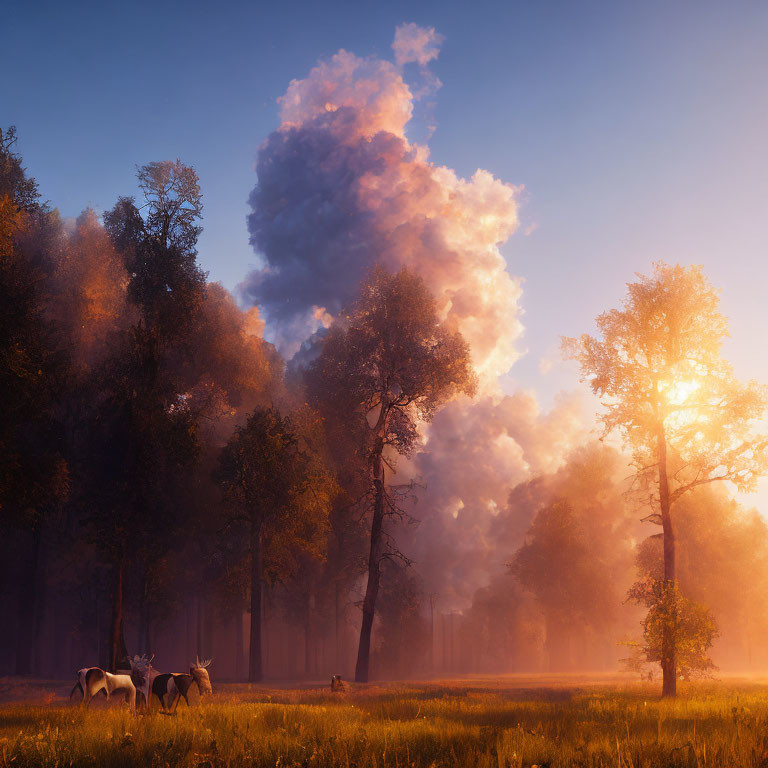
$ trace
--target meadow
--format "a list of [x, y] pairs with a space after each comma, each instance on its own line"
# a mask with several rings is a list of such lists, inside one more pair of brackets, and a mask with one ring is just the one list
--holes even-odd
[[573, 680], [558, 684], [542, 680], [476, 678], [464, 680], [354, 687], [336, 694], [327, 689], [283, 689], [229, 685], [219, 686], [216, 695], [189, 708], [182, 704], [176, 715], [132, 714], [121, 704], [100, 702], [87, 711], [65, 702], [60, 693], [49, 692], [47, 701], [5, 703], [0, 708], [0, 758], [4, 766], [194, 766], [204, 768], [223, 766], [343, 766], [350, 768], [469, 766], [503, 768], [538, 766], [604, 766], [639, 768], [646, 766], [768, 766], [768, 682], [730, 681], [685, 685], [676, 701], [659, 701], [657, 684]]

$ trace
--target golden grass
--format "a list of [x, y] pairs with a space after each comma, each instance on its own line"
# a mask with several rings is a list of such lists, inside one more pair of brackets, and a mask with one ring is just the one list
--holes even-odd
[[117, 704], [84, 711], [76, 706], [49, 704], [3, 706], [0, 710], [0, 758], [2, 766], [240, 766], [343, 766], [350, 768], [461, 766], [504, 768], [536, 765], [635, 768], [650, 766], [710, 766], [714, 768], [768, 766], [768, 684], [714, 683], [685, 686], [677, 701], [659, 701], [657, 686], [625, 684], [551, 688], [506, 686], [502, 680], [494, 684], [484, 681], [408, 684], [358, 688], [340, 695], [324, 690], [285, 690], [225, 685], [222, 692], [191, 709], [182, 704], [176, 716], [133, 714]]

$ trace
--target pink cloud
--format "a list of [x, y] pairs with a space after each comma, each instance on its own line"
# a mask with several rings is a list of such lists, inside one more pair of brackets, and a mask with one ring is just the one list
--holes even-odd
[[437, 58], [444, 38], [441, 34], [437, 33], [433, 27], [426, 28], [413, 23], [403, 23], [396, 28], [395, 38], [392, 47], [395, 54], [395, 63], [399, 68], [409, 63], [415, 63], [424, 68], [429, 62]]

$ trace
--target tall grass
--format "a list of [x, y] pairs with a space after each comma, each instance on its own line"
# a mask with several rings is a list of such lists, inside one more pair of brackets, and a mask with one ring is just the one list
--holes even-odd
[[714, 768], [768, 766], [768, 686], [711, 684], [686, 688], [677, 701], [659, 701], [655, 690], [642, 686], [584, 686], [575, 690], [529, 690], [448, 683], [444, 685], [405, 685], [358, 689], [339, 695], [321, 691], [282, 691], [233, 686], [194, 707], [181, 706], [175, 716], [132, 714], [119, 704], [88, 710], [62, 705], [13, 705], [0, 708], [0, 758], [3, 766], [245, 766], [343, 766], [353, 768], [392, 766], [399, 768], [462, 766], [504, 768], [536, 765], [635, 768], [649, 766], [710, 766]]

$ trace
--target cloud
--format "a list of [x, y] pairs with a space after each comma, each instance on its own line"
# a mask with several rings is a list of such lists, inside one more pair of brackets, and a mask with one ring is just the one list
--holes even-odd
[[[251, 273], [240, 286], [240, 295], [264, 309], [269, 335], [289, 357], [318, 326], [317, 307], [332, 317], [353, 298], [365, 272], [376, 262], [395, 270], [407, 264], [422, 275], [435, 295], [443, 317], [456, 325], [469, 341], [477, 369], [488, 382], [507, 370], [517, 358], [516, 341], [522, 330], [519, 315], [520, 283], [508, 273], [499, 247], [518, 227], [518, 188], [497, 179], [488, 171], [478, 170], [468, 179], [459, 177], [452, 169], [431, 163], [427, 147], [411, 143], [404, 132], [413, 110], [413, 95], [394, 63], [341, 51], [312, 69], [306, 79], [292, 81], [280, 101], [281, 125], [260, 147], [257, 163], [258, 182], [249, 199], [252, 213], [247, 217], [252, 245], [263, 256], [265, 268]], [[399, 38], [401, 47], [409, 40], [413, 57], [422, 38], [426, 49], [417, 54], [423, 61], [432, 58], [437, 36], [428, 30], [419, 36], [407, 24]]]
[[[394, 65], [387, 61], [370, 58], [361, 58], [341, 49], [337, 54], [313, 68], [306, 79], [291, 81], [285, 95], [279, 98], [281, 124], [279, 132], [284, 134], [288, 129], [303, 127], [309, 132], [327, 127], [332, 133], [335, 140], [353, 142], [358, 139], [371, 137], [382, 131], [403, 138], [406, 123], [410, 120], [413, 108], [411, 91]], [[263, 153], [270, 154], [270, 146], [265, 146], [260, 153], [260, 160]]]
[[395, 62], [398, 67], [402, 67], [409, 63], [416, 63], [421, 67], [425, 67], [433, 60], [437, 58], [444, 38], [441, 34], [437, 33], [433, 27], [425, 28], [413, 23], [403, 23], [396, 28], [395, 38], [392, 44], [392, 48], [395, 54]]
[[528, 237], [532, 235], [535, 231], [539, 229], [539, 222], [533, 222], [526, 226], [523, 232], [524, 236]]
[[426, 442], [423, 449], [397, 473], [405, 479], [415, 479], [423, 485], [414, 514], [421, 521], [416, 534], [404, 547], [426, 582], [426, 589], [440, 592], [443, 607], [462, 608], [470, 603], [475, 590], [499, 572], [521, 542], [533, 514], [527, 507], [518, 517], [508, 514], [503, 542], [496, 523], [500, 511], [506, 508], [510, 489], [531, 478], [556, 471], [576, 445], [580, 444], [586, 437], [584, 400], [578, 395], [561, 395], [549, 412], [542, 412], [533, 393], [518, 392], [512, 395], [458, 401], [443, 409], [426, 428]]

